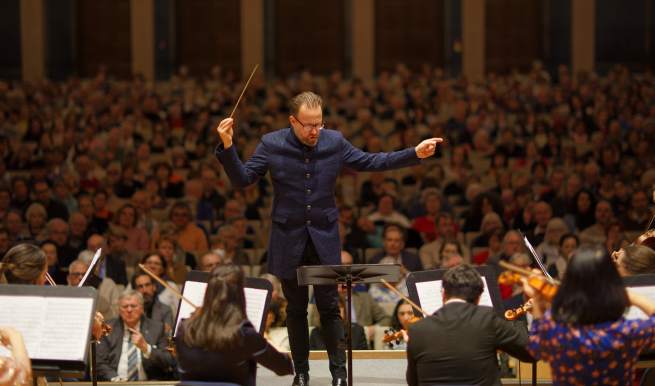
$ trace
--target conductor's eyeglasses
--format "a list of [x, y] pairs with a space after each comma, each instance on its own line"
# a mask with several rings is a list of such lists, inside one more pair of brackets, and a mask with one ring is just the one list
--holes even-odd
[[304, 130], [309, 132], [310, 131], [313, 129], [321, 130], [324, 128], [325, 124], [325, 122], [321, 122], [313, 125], [311, 124], [304, 124], [300, 121], [294, 115], [294, 119], [302, 126]]

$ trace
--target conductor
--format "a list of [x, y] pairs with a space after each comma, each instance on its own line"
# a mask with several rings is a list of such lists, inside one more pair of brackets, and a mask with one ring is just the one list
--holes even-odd
[[[390, 153], [369, 154], [354, 147], [338, 131], [324, 130], [321, 97], [311, 92], [303, 92], [290, 101], [290, 127], [264, 135], [253, 156], [243, 165], [232, 143], [233, 131], [233, 118], [224, 119], [217, 129], [223, 143], [218, 146], [215, 153], [234, 187], [239, 190], [249, 186], [270, 172], [274, 193], [271, 215], [272, 224], [268, 252], [268, 272], [280, 278], [283, 292], [288, 303], [286, 311], [289, 340], [296, 374], [293, 385], [304, 386], [309, 385], [309, 337], [307, 315], [308, 287], [298, 285], [296, 270], [299, 266], [316, 265], [339, 265], [341, 246], [337, 219], [339, 214], [334, 197], [336, 181], [343, 166], [358, 172], [386, 171], [421, 164], [421, 159], [433, 155], [440, 138], [434, 138], [423, 141], [417, 147]], [[338, 340], [345, 338], [338, 303], [337, 285], [314, 286], [316, 306], [319, 312], [334, 385], [346, 385], [345, 349], [338, 349]]]

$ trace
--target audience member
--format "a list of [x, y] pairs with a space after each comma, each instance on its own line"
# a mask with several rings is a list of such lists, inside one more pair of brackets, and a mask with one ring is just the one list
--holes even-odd
[[60, 218], [54, 218], [48, 222], [47, 226], [48, 232], [48, 239], [52, 241], [57, 248], [57, 255], [61, 267], [68, 267], [69, 264], [76, 259], [81, 250], [70, 245], [68, 241], [69, 233], [69, 227], [67, 223]]
[[172, 309], [169, 305], [165, 305], [161, 303], [156, 295], [156, 281], [149, 275], [142, 271], [140, 271], [135, 273], [131, 280], [131, 288], [136, 290], [142, 295], [144, 302], [144, 314], [149, 319], [163, 323], [165, 327], [165, 335], [169, 336], [174, 321], [173, 314], [176, 313], [176, 308]]
[[222, 258], [217, 254], [213, 252], [210, 252], [201, 257], [198, 265], [201, 271], [210, 272], [214, 268], [219, 265], [223, 263]]
[[[192, 217], [192, 213], [190, 208], [186, 203], [180, 202], [176, 202], [170, 211], [169, 219], [174, 223], [178, 231], [178, 244], [186, 251], [196, 251], [199, 256], [203, 255], [208, 249], [208, 244], [207, 237], [203, 231], [198, 227], [190, 222]], [[153, 247], [159, 237], [159, 232], [152, 240]]]
[[[393, 302], [396, 303], [402, 298], [398, 294], [382, 284], [378, 283], [375, 283], [370, 285], [368, 292], [376, 302], [385, 303]], [[405, 280], [405, 276], [401, 271], [399, 275], [398, 283], [389, 283], [405, 296], [409, 296], [407, 286]], [[389, 256], [382, 258], [379, 262], [379, 264], [395, 264], [397, 263], [395, 258]], [[342, 252], [342, 264], [344, 256]]]
[[127, 236], [127, 240], [125, 242], [125, 249], [129, 252], [139, 251], [148, 252], [150, 243], [150, 238], [148, 233], [145, 229], [137, 228], [137, 210], [132, 204], [126, 204], [118, 210], [114, 224], [123, 228]]
[[224, 261], [227, 263], [231, 263], [239, 265], [248, 265], [250, 264], [248, 256], [242, 249], [238, 247], [238, 241], [236, 232], [234, 227], [228, 225], [221, 227], [218, 231], [218, 235], [224, 238], [225, 242], [225, 256]]
[[163, 235], [156, 242], [155, 246], [160, 256], [166, 263], [167, 268], [165, 270], [166, 277], [177, 284], [183, 284], [187, 271], [186, 267], [182, 264], [174, 260], [175, 252], [177, 248], [177, 240], [167, 235]]
[[87, 223], [88, 232], [91, 234], [102, 234], [106, 231], [109, 226], [107, 220], [96, 216], [94, 201], [91, 196], [85, 194], [78, 197], [78, 205], [81, 213], [86, 217]]
[[69, 238], [68, 242], [70, 246], [80, 251], [86, 249], [86, 242], [89, 236], [87, 228], [87, 221], [85, 216], [78, 212], [70, 215], [68, 223], [69, 227]]
[[413, 229], [419, 232], [424, 242], [427, 243], [435, 240], [438, 236], [435, 224], [437, 216], [441, 210], [441, 196], [439, 190], [436, 188], [427, 188], [422, 191], [420, 202], [427, 213], [426, 215], [415, 219], [413, 225]]
[[[168, 267], [165, 259], [164, 259], [158, 254], [145, 255], [141, 262], [146, 268], [165, 281], [173, 289], [178, 290], [178, 285], [166, 277], [166, 272], [168, 271]], [[180, 299], [169, 289], [158, 282], [156, 284], [156, 293], [160, 302], [173, 308], [177, 308]]]
[[596, 223], [586, 228], [579, 234], [580, 244], [581, 247], [586, 246], [595, 246], [597, 245], [604, 246], [606, 239], [605, 228], [613, 217], [612, 207], [610, 203], [606, 201], [601, 201], [596, 205], [595, 214]]
[[[101, 337], [98, 346], [98, 377], [100, 381], [125, 382], [131, 382], [153, 380], [165, 380], [169, 379], [168, 371], [173, 362], [173, 355], [165, 349], [168, 344], [163, 323], [144, 317], [144, 300], [140, 293], [134, 290], [128, 290], [120, 294], [119, 318], [106, 322], [113, 326], [113, 332], [106, 337]], [[132, 359], [135, 355], [137, 359]]]
[[471, 261], [471, 254], [469, 248], [455, 240], [455, 223], [452, 217], [449, 213], [440, 213], [437, 217], [436, 223], [437, 225], [438, 238], [431, 242], [422, 246], [419, 251], [419, 255], [424, 266], [431, 266], [435, 264], [441, 265], [441, 251], [445, 241], [451, 241], [457, 243], [459, 252], [464, 257], [465, 261]]
[[397, 224], [407, 229], [413, 227], [407, 217], [395, 210], [396, 200], [392, 195], [384, 194], [378, 199], [377, 206], [377, 211], [374, 212], [367, 216], [368, 220], [374, 223], [379, 222], [383, 222], [387, 224]]
[[383, 257], [390, 257], [395, 259], [395, 263], [401, 264], [401, 272], [405, 275], [410, 272], [419, 271], [424, 270], [420, 258], [416, 254], [405, 251], [406, 230], [396, 225], [387, 225], [384, 232], [384, 237], [383, 246], [384, 250], [374, 255], [369, 261], [370, 264], [378, 264]]
[[68, 222], [69, 214], [68, 208], [62, 203], [51, 198], [52, 191], [45, 180], [41, 181], [35, 181], [33, 188], [34, 194], [38, 202], [42, 204], [46, 210], [48, 219], [50, 220], [55, 218], [59, 218]]
[[544, 239], [547, 226], [553, 216], [552, 210], [549, 204], [539, 200], [533, 208], [533, 212], [532, 216], [535, 224], [535, 228], [526, 232], [526, 236], [528, 240], [533, 246], [538, 245], [542, 243]]
[[52, 278], [56, 284], [65, 285], [67, 281], [66, 278], [67, 275], [65, 270], [60, 269], [58, 262], [57, 253], [57, 249], [55, 245], [50, 242], [42, 244], [41, 248], [46, 255], [48, 268], [48, 273]]
[[651, 215], [648, 209], [648, 198], [645, 192], [641, 190], [638, 190], [632, 193], [630, 201], [630, 208], [621, 218], [621, 223], [623, 223], [627, 231], [641, 231], [646, 227]]

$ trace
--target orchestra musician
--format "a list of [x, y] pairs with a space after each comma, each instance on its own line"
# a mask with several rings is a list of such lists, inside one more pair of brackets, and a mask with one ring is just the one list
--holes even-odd
[[[271, 213], [272, 224], [268, 256], [268, 272], [281, 278], [283, 292], [287, 301], [287, 326], [296, 375], [292, 385], [309, 385], [309, 333], [307, 316], [308, 286], [298, 286], [296, 270], [299, 266], [316, 265], [339, 265], [341, 248], [338, 225], [339, 214], [334, 197], [336, 181], [343, 166], [361, 172], [385, 171], [420, 164], [420, 159], [433, 155], [440, 138], [427, 139], [416, 147], [391, 153], [370, 154], [353, 147], [337, 130], [323, 130], [322, 98], [311, 92], [302, 92], [290, 102], [290, 128], [277, 131], [264, 135], [253, 155], [244, 166], [233, 145], [233, 119], [225, 118], [217, 129], [222, 141], [216, 149], [215, 154], [235, 188], [242, 189], [253, 184], [270, 172], [275, 193]], [[345, 350], [338, 348], [338, 340], [343, 339], [344, 333], [338, 306], [338, 294], [336, 286], [315, 286], [314, 292], [323, 330], [334, 385], [346, 385]]]
[[39, 248], [33, 245], [27, 244], [23, 244], [12, 247], [7, 253], [0, 264], [0, 284], [21, 284], [44, 285], [47, 281], [46, 275], [48, 271], [47, 258], [45, 253]]
[[[639, 354], [642, 350], [655, 348], [655, 303], [644, 296], [627, 290], [609, 254], [602, 248], [585, 247], [578, 250], [570, 261], [561, 285], [553, 298], [551, 309], [543, 296], [528, 284], [527, 278], [521, 279], [526, 294], [531, 298], [533, 321], [531, 328], [528, 349], [535, 358], [550, 363], [554, 385], [590, 385], [595, 384], [628, 385], [632, 382]], [[645, 319], [628, 320], [623, 316], [628, 306], [636, 306], [649, 317]]]
[[177, 354], [180, 366], [179, 373], [182, 381], [205, 382], [220, 382], [233, 383], [244, 386], [254, 386], [256, 382], [257, 363], [280, 375], [293, 375], [293, 364], [288, 355], [277, 351], [255, 328], [247, 318], [245, 312], [245, 297], [244, 293], [245, 275], [240, 266], [230, 263], [225, 263], [214, 268], [209, 274], [203, 306], [182, 324], [175, 339]]
[[532, 362], [533, 358], [526, 349], [527, 338], [506, 321], [496, 316], [495, 311], [489, 307], [477, 307], [484, 289], [484, 285], [478, 272], [465, 264], [451, 269], [444, 275], [442, 291], [443, 307], [430, 316], [409, 325], [407, 333], [402, 334], [407, 346], [408, 365], [406, 379], [410, 386], [441, 384], [486, 385], [501, 385], [498, 364], [496, 357], [497, 351], [501, 350], [522, 361]]
[[0, 329], [0, 344], [11, 349], [11, 357], [4, 357], [0, 356], [0, 386], [29, 386], [32, 382], [32, 375], [31, 362], [28, 356], [27, 351], [20, 333], [9, 327], [4, 327]]

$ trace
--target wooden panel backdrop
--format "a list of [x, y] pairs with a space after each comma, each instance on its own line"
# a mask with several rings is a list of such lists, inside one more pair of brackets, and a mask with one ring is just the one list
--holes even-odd
[[274, 4], [275, 14], [275, 64], [277, 76], [287, 76], [296, 72], [300, 66], [308, 68], [312, 74], [326, 75], [338, 70], [343, 72], [345, 57], [344, 53], [345, 47], [345, 0], [324, 0], [318, 1], [296, 0], [276, 0]]
[[130, 0], [78, 0], [79, 69], [81, 77], [91, 77], [96, 74], [100, 65], [106, 64], [108, 68], [108, 73], [120, 79], [129, 79], [132, 75], [131, 65]]
[[542, 0], [486, 0], [485, 43], [486, 72], [507, 73], [512, 67], [518, 67], [522, 72], [529, 69], [533, 60], [542, 58], [542, 49], [543, 11]]
[[176, 29], [177, 65], [188, 65], [191, 75], [196, 76], [207, 76], [212, 66], [219, 65], [226, 71], [233, 71], [240, 80], [241, 56], [240, 8], [240, 0], [177, 0], [176, 5], [176, 11], [177, 25]]
[[436, 67], [443, 67], [444, 15], [443, 0], [375, 0], [375, 22], [376, 50], [375, 55], [376, 71], [393, 70], [398, 63], [403, 63], [414, 71], [419, 71], [424, 63], [429, 63]]

